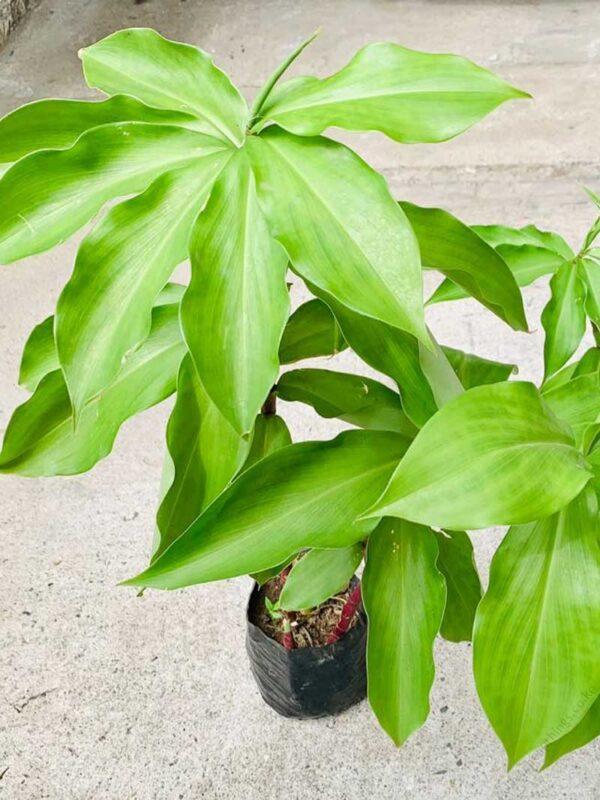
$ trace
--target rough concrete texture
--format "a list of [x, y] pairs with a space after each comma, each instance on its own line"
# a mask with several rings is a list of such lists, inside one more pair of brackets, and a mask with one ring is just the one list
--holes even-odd
[[8, 36], [15, 26], [21, 19], [31, 5], [31, 0], [0, 0], [0, 45], [4, 43]]
[[[594, 744], [540, 775], [538, 753], [507, 774], [503, 753], [478, 704], [470, 671], [470, 646], [437, 644], [437, 673], [428, 723], [398, 752], [377, 726], [366, 703], [335, 719], [300, 723], [280, 718], [262, 703], [250, 677], [244, 651], [244, 605], [249, 585], [247, 578], [170, 593], [150, 592], [140, 599], [115, 583], [142, 567], [148, 554], [163, 451], [163, 426], [171, 406], [168, 402], [125, 424], [112, 455], [89, 474], [68, 479], [30, 480], [5, 477], [0, 481], [2, 545], [2, 646], [0, 650], [0, 796], [16, 800], [150, 800], [166, 798], [326, 798], [344, 800], [419, 798], [544, 799], [596, 799], [600, 792], [600, 745]], [[348, 137], [369, 161], [384, 172], [395, 194], [422, 204], [440, 204], [470, 222], [539, 223], [577, 243], [594, 216], [580, 186], [599, 186], [600, 17], [597, 2], [424, 2], [297, 0], [238, 2], [213, 1], [47, 0], [24, 22], [0, 56], [0, 112], [44, 96], [87, 97], [76, 50], [121, 26], [152, 25], [169, 37], [195, 42], [210, 51], [249, 97], [289, 49], [320, 24], [324, 32], [293, 70], [329, 74], [366, 42], [388, 39], [425, 50], [463, 53], [534, 94], [535, 101], [509, 104], [448, 145], [402, 147], [374, 134]], [[25, 393], [15, 386], [20, 353], [29, 330], [49, 313], [71, 270], [76, 240], [52, 251], [0, 271], [1, 429]], [[516, 334], [472, 301], [429, 309], [430, 324], [442, 342], [520, 364], [523, 378], [540, 378], [542, 340], [538, 316], [548, 293], [538, 284], [525, 292], [532, 334]], [[297, 439], [332, 436], [336, 428], [298, 406], [283, 409]], [[502, 531], [475, 533], [478, 560], [484, 575]], [[335, 366], [368, 372], [349, 354], [341, 355]]]

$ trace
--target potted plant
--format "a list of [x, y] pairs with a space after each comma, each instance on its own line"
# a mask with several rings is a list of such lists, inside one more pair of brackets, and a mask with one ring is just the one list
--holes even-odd
[[[0, 455], [0, 471], [30, 476], [82, 473], [108, 454], [124, 420], [177, 391], [167, 430], [167, 453], [151, 564], [127, 585], [172, 589], [251, 573], [257, 581], [249, 606], [248, 647], [262, 692], [280, 712], [311, 716], [343, 709], [363, 695], [365, 646], [369, 701], [383, 728], [399, 745], [426, 720], [434, 671], [432, 648], [437, 632], [455, 642], [474, 638], [476, 680], [484, 708], [513, 762], [544, 745], [550, 761], [589, 738], [598, 717], [600, 613], [597, 488], [598, 363], [594, 354], [563, 368], [579, 344], [587, 315], [598, 325], [595, 227], [577, 257], [559, 237], [530, 228], [471, 228], [447, 212], [392, 200], [384, 180], [347, 147], [321, 135], [329, 127], [380, 131], [401, 143], [445, 141], [466, 129], [505, 100], [527, 95], [459, 56], [424, 54], [392, 44], [370, 44], [330, 78], [279, 79], [310, 40], [302, 44], [270, 78], [250, 109], [226, 76], [197, 48], [165, 40], [152, 30], [134, 29], [116, 33], [80, 52], [87, 83], [110, 96], [101, 102], [45, 100], [19, 108], [0, 121], [0, 160], [11, 165], [0, 181], [0, 261], [8, 263], [52, 247], [82, 227], [113, 197], [134, 196], [112, 207], [80, 244], [72, 277], [60, 295], [55, 315], [36, 326], [25, 345], [19, 382], [33, 393], [12, 415]], [[547, 333], [546, 378], [541, 392], [531, 384], [507, 380], [515, 368], [440, 346], [425, 325], [421, 268], [438, 270], [445, 278], [430, 303], [468, 294], [517, 330], [528, 330], [519, 285], [552, 271], [552, 299], [543, 317]], [[356, 427], [329, 441], [293, 443], [275, 404], [278, 399], [308, 403], [323, 417], [336, 417]], [[490, 586], [483, 600], [467, 530], [513, 524], [494, 560]], [[278, 368], [309, 357], [335, 354], [347, 346], [397, 386], [331, 370]], [[315, 295], [289, 317], [288, 269]], [[172, 270], [189, 255], [192, 271], [187, 287], [168, 283]], [[317, 674], [320, 696], [302, 689]], [[352, 576], [366, 553], [362, 582]]]

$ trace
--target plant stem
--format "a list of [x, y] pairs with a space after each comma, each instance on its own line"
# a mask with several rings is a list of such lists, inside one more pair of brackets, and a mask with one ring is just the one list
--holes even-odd
[[302, 52], [320, 33], [320, 29], [317, 29], [313, 34], [299, 45], [295, 49], [272, 74], [266, 82], [256, 97], [250, 111], [250, 121], [248, 127], [250, 133], [253, 127], [257, 121], [261, 110], [274, 87], [277, 82], [287, 69]]
[[340, 619], [332, 632], [327, 639], [327, 644], [333, 643], [339, 640], [347, 631], [353, 619], [361, 600], [361, 587], [360, 582], [357, 582], [347, 599], [343, 607]]
[[295, 645], [293, 637], [291, 630], [291, 625], [289, 619], [286, 617], [284, 617], [283, 622], [283, 634], [282, 643], [285, 649], [290, 650], [294, 649]]
[[276, 394], [275, 387], [273, 387], [270, 392], [267, 398], [261, 408], [261, 414], [267, 416], [271, 416], [276, 414]]

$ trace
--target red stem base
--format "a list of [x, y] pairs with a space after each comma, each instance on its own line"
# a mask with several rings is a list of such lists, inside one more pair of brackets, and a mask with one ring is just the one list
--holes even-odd
[[343, 607], [340, 619], [336, 626], [327, 639], [327, 644], [337, 642], [347, 631], [353, 619], [357, 609], [361, 601], [361, 586], [358, 582], [348, 597]]

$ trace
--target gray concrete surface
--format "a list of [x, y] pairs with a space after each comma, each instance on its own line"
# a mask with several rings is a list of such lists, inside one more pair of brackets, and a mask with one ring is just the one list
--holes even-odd
[[[479, 708], [470, 672], [470, 648], [439, 642], [430, 721], [399, 752], [385, 739], [365, 703], [336, 719], [301, 723], [281, 719], [262, 704], [249, 674], [244, 651], [243, 612], [249, 581], [238, 580], [171, 593], [150, 592], [142, 599], [114, 584], [143, 565], [149, 549], [163, 448], [163, 428], [171, 403], [166, 403], [127, 423], [111, 456], [86, 476], [44, 480], [4, 478], [0, 481], [1, 576], [0, 719], [0, 796], [12, 800], [161, 800], [165, 798], [327, 798], [331, 800], [470, 798], [502, 800], [521, 798], [592, 800], [600, 795], [600, 745], [594, 745], [539, 775], [539, 753], [506, 774], [503, 752]], [[580, 186], [599, 186], [600, 11], [598, 2], [470, 2], [289, 0], [262, 2], [87, 0], [42, 0], [0, 55], [0, 112], [43, 96], [87, 97], [76, 53], [79, 48], [122, 26], [151, 25], [170, 37], [198, 43], [210, 51], [249, 95], [298, 40], [321, 24], [323, 33], [295, 70], [325, 74], [340, 65], [363, 43], [387, 39], [425, 50], [462, 52], [533, 93], [536, 101], [509, 104], [465, 135], [446, 145], [401, 147], [375, 135], [352, 136], [355, 146], [386, 175], [396, 195], [419, 203], [442, 205], [470, 222], [536, 223], [559, 231], [576, 244], [594, 215]], [[76, 240], [52, 252], [0, 270], [0, 430], [24, 395], [15, 385], [21, 348], [31, 327], [49, 313], [71, 269]], [[539, 379], [541, 363], [539, 313], [548, 295], [540, 284], [525, 291], [533, 334], [515, 334], [471, 301], [430, 310], [430, 324], [443, 342], [520, 363], [522, 377]], [[283, 409], [296, 438], [330, 437], [335, 428], [298, 406]], [[483, 575], [502, 532], [490, 530], [474, 536]], [[338, 359], [340, 368], [364, 369], [346, 353]]]

